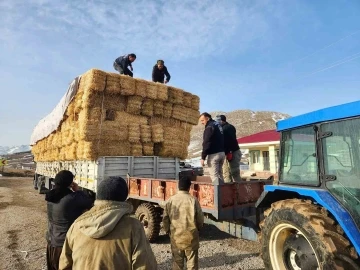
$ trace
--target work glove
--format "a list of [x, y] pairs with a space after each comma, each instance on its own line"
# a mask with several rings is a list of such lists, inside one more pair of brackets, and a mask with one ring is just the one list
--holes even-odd
[[233, 156], [232, 152], [230, 152], [226, 155], [226, 159], [229, 161], [231, 161], [233, 157]]

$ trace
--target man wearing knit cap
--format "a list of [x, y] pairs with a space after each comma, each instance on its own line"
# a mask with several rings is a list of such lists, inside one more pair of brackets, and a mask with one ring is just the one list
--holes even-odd
[[177, 194], [169, 198], [165, 205], [163, 215], [163, 226], [165, 231], [170, 234], [171, 246], [173, 260], [172, 269], [175, 270], [179, 270], [184, 268], [184, 260], [186, 261], [187, 269], [195, 270], [199, 269], [198, 262], [199, 236], [199, 231], [202, 227], [204, 222], [203, 212], [197, 199], [189, 194], [191, 183], [190, 179], [186, 177], [179, 179], [178, 186], [179, 190]]
[[47, 237], [48, 242], [46, 255], [47, 261], [47, 268], [50, 270], [55, 270], [59, 269], [59, 259], [65, 239], [67, 231], [75, 220], [77, 218], [85, 211], [91, 208], [94, 201], [82, 191], [78, 191], [78, 186], [74, 181], [73, 183], [74, 175], [69, 170], [62, 170], [54, 177], [55, 188], [50, 191], [46, 194], [45, 199], [47, 202], [48, 226]]
[[84, 270], [85, 269], [125, 269], [157, 270], [157, 265], [156, 260], [146, 237], [143, 226], [140, 221], [130, 216], [132, 212], [132, 205], [126, 202], [128, 194], [128, 189], [126, 181], [120, 177], [111, 177], [99, 183], [97, 190], [97, 198], [92, 209], [81, 216], [75, 221], [68, 231], [60, 259], [60, 269]]
[[227, 122], [225, 115], [217, 115], [216, 118], [217, 122], [219, 122], [223, 129], [224, 135], [224, 145], [226, 158], [223, 167], [223, 174], [225, 182], [241, 182], [240, 171], [240, 163], [242, 154], [239, 147], [236, 134], [236, 128], [232, 125]]

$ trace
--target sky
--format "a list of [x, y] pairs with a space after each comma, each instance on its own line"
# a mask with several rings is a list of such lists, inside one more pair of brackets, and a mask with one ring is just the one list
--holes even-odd
[[152, 67], [158, 59], [163, 59], [172, 77], [170, 84], [200, 96], [202, 111], [229, 111], [244, 109], [282, 112], [293, 116], [326, 107], [358, 100], [360, 95], [360, 0], [352, 0], [158, 0], [115, 1], [95, 0], [0, 0], [0, 145], [7, 146], [29, 144], [31, 133], [38, 121], [52, 111], [66, 91], [72, 79], [92, 68], [97, 68], [112, 72], [114, 58], [127, 53], [136, 53], [138, 59], [133, 63], [135, 77], [151, 80]]

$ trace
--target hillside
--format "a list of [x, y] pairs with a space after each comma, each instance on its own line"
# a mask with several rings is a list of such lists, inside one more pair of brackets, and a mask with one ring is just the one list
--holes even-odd
[[30, 151], [30, 146], [28, 145], [22, 145], [18, 146], [14, 146], [10, 147], [6, 146], [0, 146], [0, 155], [6, 155], [13, 154], [17, 153]]
[[[215, 120], [215, 115], [222, 114], [226, 115], [228, 122], [236, 127], [237, 131], [237, 136], [238, 138], [250, 135], [259, 132], [267, 130], [276, 128], [276, 122], [282, 119], [290, 117], [290, 115], [278, 112], [262, 111], [255, 112], [250, 110], [236, 110], [228, 113], [222, 112], [212, 112], [210, 113]], [[189, 146], [189, 158], [199, 157], [202, 147], [202, 139], [204, 127], [200, 124], [196, 125], [198, 126], [193, 127], [191, 134], [191, 142]]]

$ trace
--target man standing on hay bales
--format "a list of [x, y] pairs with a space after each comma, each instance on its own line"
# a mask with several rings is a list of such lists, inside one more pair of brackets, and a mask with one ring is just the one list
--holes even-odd
[[[115, 70], [116, 70], [121, 74], [127, 75], [131, 77], [133, 77], [133, 72], [132, 74], [133, 69], [132, 64], [136, 59], [136, 55], [133, 53], [129, 54], [127, 54], [119, 57], [115, 60], [113, 65]], [[128, 66], [130, 67], [131, 71], [129, 70]]]
[[219, 184], [223, 183], [223, 173], [222, 169], [225, 158], [225, 154], [223, 129], [220, 124], [212, 119], [210, 114], [205, 112], [200, 115], [200, 119], [201, 124], [205, 126], [203, 137], [203, 148], [201, 156], [201, 165], [204, 166], [205, 160], [207, 157], [207, 163], [209, 170], [210, 176], [213, 182]]
[[71, 171], [63, 170], [56, 175], [54, 180], [55, 184], [55, 188], [50, 191], [46, 194], [45, 199], [47, 202], [48, 226], [47, 238], [48, 242], [46, 255], [47, 261], [47, 270], [55, 270], [59, 269], [59, 259], [65, 239], [67, 231], [75, 220], [85, 211], [91, 208], [93, 204], [93, 200], [82, 191], [78, 191], [78, 187], [76, 183], [73, 182], [74, 176]]
[[202, 227], [204, 222], [203, 212], [197, 199], [189, 194], [191, 184], [191, 180], [186, 177], [179, 179], [178, 186], [179, 190], [177, 194], [169, 198], [164, 207], [163, 220], [163, 226], [165, 231], [170, 234], [172, 256], [173, 258], [173, 263], [172, 270], [179, 270], [184, 268], [184, 260], [186, 261], [187, 269], [195, 270], [199, 269], [198, 262], [199, 236], [199, 231]]
[[[152, 78], [153, 82], [165, 83], [166, 84], [169, 82], [171, 77], [168, 71], [166, 66], [164, 66], [164, 61], [162, 60], [158, 60], [156, 65], [153, 68], [152, 74]], [[165, 81], [165, 77], [166, 75], [166, 79]]]
[[236, 129], [233, 125], [229, 124], [226, 120], [226, 115], [219, 115], [215, 117], [222, 127], [224, 134], [224, 142], [225, 152], [226, 158], [223, 167], [224, 181], [228, 183], [229, 182], [241, 182], [240, 171], [241, 152], [237, 140], [236, 133]]
[[128, 196], [128, 188], [125, 180], [120, 177], [111, 177], [99, 183], [97, 191], [97, 198], [92, 209], [81, 216], [76, 220], [68, 231], [60, 259], [60, 269], [70, 269], [75, 270], [96, 269], [157, 270], [157, 263], [149, 242], [147, 240], [143, 226], [138, 219], [130, 216], [132, 212], [132, 205], [125, 201]]

